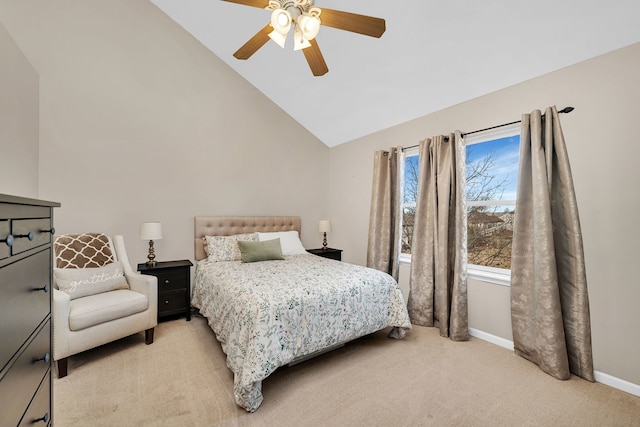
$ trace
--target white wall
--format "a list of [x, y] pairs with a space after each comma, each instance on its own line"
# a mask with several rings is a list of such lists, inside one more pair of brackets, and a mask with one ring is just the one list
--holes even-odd
[[[347, 261], [365, 264], [374, 151], [396, 145], [410, 146], [425, 138], [455, 130], [471, 131], [519, 119], [521, 114], [555, 105], [559, 108], [572, 105], [576, 111], [561, 118], [572, 167], [582, 226], [590, 301], [595, 370], [640, 385], [640, 309], [640, 289], [636, 267], [638, 256], [637, 241], [640, 237], [640, 223], [637, 219], [640, 208], [640, 175], [638, 165], [640, 153], [636, 127], [640, 111], [640, 43], [631, 46], [388, 129], [330, 149], [330, 208], [335, 231], [331, 234], [332, 246], [344, 249], [343, 256]], [[470, 327], [510, 340], [509, 287], [469, 280], [469, 311]], [[402, 268], [400, 282], [408, 286], [407, 268]]]
[[38, 89], [39, 85], [37, 73], [20, 50], [4, 27], [0, 24], [0, 99], [0, 193], [16, 195], [23, 197], [36, 198], [38, 194], [38, 127], [39, 119], [38, 104], [39, 100]]
[[58, 233], [92, 231], [124, 234], [132, 264], [145, 261], [147, 244], [137, 238], [139, 222], [154, 220], [162, 221], [165, 239], [155, 242], [157, 260], [193, 259], [193, 216], [198, 215], [301, 215], [303, 227], [302, 240], [309, 247], [318, 247], [317, 220], [327, 216], [328, 148], [222, 62], [151, 3], [144, 0], [117, 0], [97, 2], [8, 0], [0, 3], [0, 19], [40, 75], [40, 164], [39, 197], [63, 203], [55, 212]]

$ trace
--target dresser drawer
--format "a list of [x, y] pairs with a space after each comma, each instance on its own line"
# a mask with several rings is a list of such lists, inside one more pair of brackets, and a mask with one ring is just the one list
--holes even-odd
[[18, 427], [35, 426], [46, 426], [51, 416], [51, 408], [50, 404], [51, 400], [51, 374], [49, 372], [39, 387], [38, 391], [23, 417]]
[[12, 251], [14, 255], [25, 251], [51, 242], [51, 222], [50, 218], [39, 218], [35, 219], [14, 219], [11, 226], [14, 239]]
[[10, 256], [11, 252], [9, 244], [7, 245], [6, 239], [10, 233], [10, 224], [9, 220], [0, 220], [0, 240], [6, 240], [1, 242], [0, 243], [0, 259], [2, 259]]
[[18, 425], [25, 411], [26, 402], [30, 402], [43, 378], [49, 369], [51, 364], [50, 343], [51, 332], [50, 321], [47, 321], [34, 338], [24, 349], [5, 375], [0, 381], [0, 402], [2, 402], [2, 425]]
[[152, 274], [157, 277], [158, 281], [158, 291], [161, 292], [176, 290], [186, 289], [188, 282], [188, 277], [189, 271], [182, 268], [180, 269], [174, 269], [163, 271], [157, 271]]
[[[2, 369], [17, 350], [42, 321], [50, 314], [50, 302], [51, 288], [50, 279], [51, 253], [49, 247], [47, 249], [8, 265], [0, 270], [0, 311], [2, 318], [0, 325], [0, 369]], [[46, 287], [46, 293], [42, 288]]]

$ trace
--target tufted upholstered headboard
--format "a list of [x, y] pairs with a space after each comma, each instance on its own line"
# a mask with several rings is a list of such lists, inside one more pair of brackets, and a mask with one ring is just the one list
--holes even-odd
[[275, 232], [296, 230], [301, 233], [301, 221], [299, 216], [196, 216], [194, 219], [194, 239], [195, 259], [200, 260], [206, 258], [203, 244], [202, 237], [208, 235], [216, 235], [221, 236], [255, 232]]

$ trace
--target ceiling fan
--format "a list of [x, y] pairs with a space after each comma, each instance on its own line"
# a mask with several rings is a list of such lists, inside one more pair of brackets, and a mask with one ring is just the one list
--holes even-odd
[[272, 10], [271, 21], [235, 52], [233, 56], [239, 59], [246, 60], [271, 39], [283, 47], [288, 34], [293, 26], [294, 50], [302, 50], [314, 76], [322, 76], [329, 71], [315, 38], [319, 31], [321, 25], [378, 38], [382, 36], [386, 28], [384, 19], [330, 9], [314, 7], [314, 0], [222, 0], [228, 2]]

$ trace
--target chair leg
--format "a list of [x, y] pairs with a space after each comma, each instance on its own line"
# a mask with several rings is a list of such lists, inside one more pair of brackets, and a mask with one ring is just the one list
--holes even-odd
[[68, 358], [64, 357], [66, 358], [59, 359], [57, 362], [58, 370], [58, 378], [62, 378], [66, 376], [67, 376]]
[[154, 328], [150, 328], [145, 331], [145, 343], [148, 345], [153, 343], [154, 337]]

